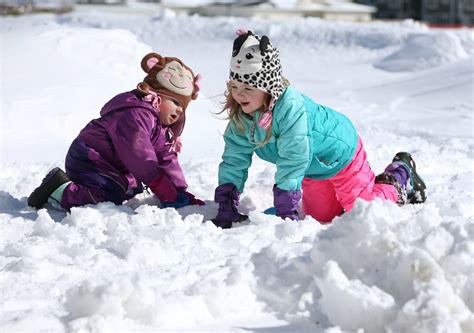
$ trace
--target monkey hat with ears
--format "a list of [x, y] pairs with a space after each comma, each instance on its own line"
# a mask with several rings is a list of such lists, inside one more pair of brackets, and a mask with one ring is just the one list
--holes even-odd
[[149, 53], [141, 60], [141, 67], [147, 74], [143, 81], [137, 87], [140, 91], [153, 97], [159, 97], [155, 100], [159, 107], [160, 100], [159, 95], [163, 95], [174, 98], [179, 101], [183, 109], [180, 119], [170, 127], [176, 137], [180, 136], [183, 130], [185, 122], [185, 111], [190, 101], [196, 99], [198, 95], [200, 75], [195, 76], [192, 70], [179, 59], [174, 57], [163, 57], [156, 53]]

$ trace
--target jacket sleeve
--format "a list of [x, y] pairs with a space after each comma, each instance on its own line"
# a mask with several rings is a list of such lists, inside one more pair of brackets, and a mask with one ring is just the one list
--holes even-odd
[[222, 157], [222, 161], [219, 166], [219, 170], [218, 181], [220, 186], [227, 183], [231, 183], [235, 185], [239, 192], [243, 191], [248, 175], [248, 169], [252, 162], [252, 158], [254, 147], [248, 140], [244, 133], [239, 132], [233, 123], [229, 122], [224, 135], [225, 147]]
[[146, 184], [150, 183], [157, 177], [165, 173], [169, 165], [167, 161], [158, 158], [151, 140], [152, 132], [156, 125], [156, 119], [149, 111], [137, 108], [121, 112], [116, 118], [114, 124], [109, 132], [114, 148], [119, 158], [128, 171], [132, 173], [138, 180]]
[[301, 189], [301, 183], [310, 162], [311, 149], [307, 115], [303, 101], [297, 100], [284, 101], [275, 117], [277, 122], [278, 132], [276, 136], [276, 140], [278, 155], [276, 163], [277, 170], [275, 176], [275, 182], [278, 188], [287, 191], [293, 191]]
[[168, 138], [164, 138], [162, 143], [160, 139], [158, 146], [155, 147], [156, 152], [159, 166], [160, 173], [167, 176], [176, 188], [185, 189], [189, 186], [186, 182], [183, 171], [180, 165], [177, 153], [170, 149], [172, 143], [168, 141]]

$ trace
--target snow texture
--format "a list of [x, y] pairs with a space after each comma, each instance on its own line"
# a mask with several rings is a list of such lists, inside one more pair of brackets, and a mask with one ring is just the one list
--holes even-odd
[[[269, 21], [222, 18], [181, 17], [160, 12], [148, 15], [125, 15], [97, 12], [81, 12], [58, 16], [38, 15], [2, 19], [1, 31], [0, 192], [0, 254], [1, 308], [0, 325], [2, 332], [33, 331], [70, 332], [343, 332], [474, 332], [474, 215], [473, 64], [474, 44], [472, 30], [432, 30], [414, 22], [353, 24], [309, 19]], [[226, 121], [215, 114], [221, 109], [235, 29], [243, 27], [268, 36], [281, 51], [284, 75], [299, 89], [316, 100], [351, 117], [363, 139], [373, 171], [380, 172], [398, 150], [412, 152], [428, 188], [426, 204], [400, 207], [390, 202], [356, 202], [355, 209], [324, 226], [309, 217], [296, 223], [260, 213], [271, 205], [274, 167], [255, 157], [239, 209], [251, 218], [229, 230], [218, 229], [210, 222], [218, 207], [212, 202]], [[84, 125], [98, 115], [101, 106], [114, 95], [134, 88], [144, 76], [138, 62], [150, 50], [181, 58], [203, 76], [201, 96], [189, 105], [181, 159], [192, 193], [206, 200], [207, 206], [160, 209], [156, 198], [145, 192], [121, 206], [106, 203], [72, 209], [68, 214], [49, 208], [36, 211], [27, 207], [26, 198], [51, 168], [63, 165], [68, 146]]]

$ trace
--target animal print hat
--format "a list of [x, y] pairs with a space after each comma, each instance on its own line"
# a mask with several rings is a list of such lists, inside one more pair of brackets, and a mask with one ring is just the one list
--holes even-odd
[[[199, 85], [200, 75], [194, 75], [193, 71], [178, 58], [172, 57], [163, 57], [156, 53], [149, 53], [142, 59], [141, 64], [142, 69], [148, 74], [142, 82], [138, 84], [137, 89], [148, 95], [148, 99], [156, 106], [155, 103], [159, 104], [159, 100], [156, 95], [163, 95], [174, 98], [179, 101], [185, 112], [188, 105], [190, 101], [196, 99], [200, 90]], [[178, 137], [181, 135], [185, 122], [185, 113], [183, 112], [179, 120], [170, 126], [174, 135]]]
[[266, 35], [260, 36], [256, 35], [249, 31], [240, 29], [235, 33], [239, 36], [234, 40], [230, 69], [230, 80], [236, 80], [242, 83], [250, 85], [268, 93], [273, 97], [269, 107], [270, 112], [274, 103], [281, 95], [285, 88], [283, 83], [282, 70], [279, 57], [279, 50], [271, 44], [269, 39]]

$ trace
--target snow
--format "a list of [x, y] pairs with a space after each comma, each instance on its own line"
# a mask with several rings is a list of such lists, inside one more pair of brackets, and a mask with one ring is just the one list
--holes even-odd
[[[374, 65], [381, 69], [391, 71], [398, 71], [402, 70], [407, 71], [428, 69], [453, 62], [463, 59], [470, 58], [461, 43], [461, 39], [455, 34], [447, 32], [440, 32], [442, 33], [411, 35], [401, 49], [386, 57]], [[445, 50], [450, 50], [450, 52], [445, 52]]]
[[[2, 19], [1, 31], [0, 206], [1, 328], [3, 332], [24, 331], [83, 332], [149, 331], [244, 332], [472, 332], [474, 327], [474, 214], [473, 65], [474, 43], [472, 30], [431, 30], [415, 22], [355, 24], [308, 19], [273, 21], [220, 18], [182, 17], [159, 13], [150, 16], [82, 11], [61, 16], [37, 15]], [[219, 160], [223, 147], [224, 115], [216, 115], [222, 103], [234, 30], [241, 27], [268, 34], [281, 51], [284, 73], [294, 85], [317, 101], [341, 111], [353, 120], [366, 146], [369, 161], [375, 172], [380, 172], [398, 150], [411, 151], [428, 186], [428, 201], [422, 205], [399, 207], [389, 202], [356, 202], [355, 208], [329, 225], [322, 225], [309, 217], [299, 222], [284, 221], [260, 212], [272, 205], [273, 167], [255, 157], [239, 209], [251, 219], [228, 230], [217, 229], [209, 220], [215, 216], [217, 206], [212, 202]], [[181, 160], [192, 192], [207, 201], [207, 206], [159, 209], [157, 200], [145, 192], [122, 206], [105, 203], [72, 209], [69, 215], [49, 208], [38, 211], [28, 208], [25, 199], [51, 167], [62, 166], [70, 142], [111, 96], [133, 88], [145, 76], [138, 65], [143, 55], [151, 50], [181, 58], [203, 76], [201, 97], [189, 105]]]

